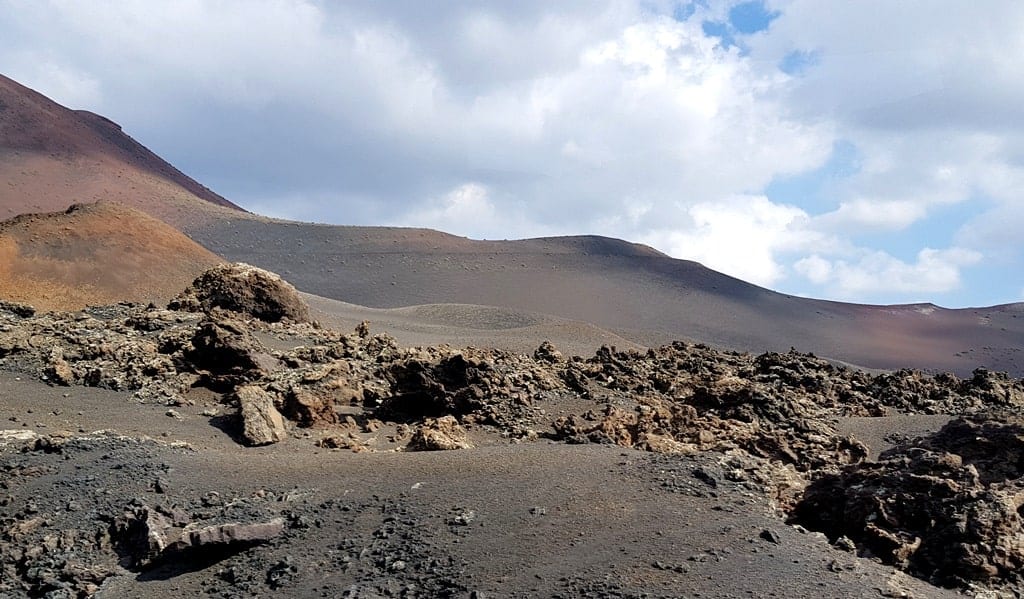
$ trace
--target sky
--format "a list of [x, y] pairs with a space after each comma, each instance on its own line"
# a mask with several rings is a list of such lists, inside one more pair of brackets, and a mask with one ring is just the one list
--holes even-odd
[[592, 233], [627, 239], [788, 294], [883, 304], [928, 301], [952, 308], [1024, 301], [1024, 3], [1014, 0], [899, 0], [606, 0], [324, 1], [310, 0], [0, 0], [0, 71], [65, 105], [102, 114], [186, 173], [248, 210], [285, 218], [339, 224], [424, 226], [474, 238], [501, 239]]

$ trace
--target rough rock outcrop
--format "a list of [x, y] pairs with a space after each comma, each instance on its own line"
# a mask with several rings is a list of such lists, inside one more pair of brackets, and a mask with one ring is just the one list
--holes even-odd
[[529, 435], [529, 426], [537, 419], [534, 401], [566, 389], [555, 370], [528, 357], [498, 350], [466, 348], [458, 351], [443, 346], [408, 351], [388, 364], [384, 372], [390, 385], [387, 397], [381, 397], [375, 413], [384, 418], [410, 422], [452, 414], [464, 423], [472, 422], [497, 426], [519, 437]]
[[28, 318], [34, 316], [36, 312], [35, 308], [30, 305], [22, 303], [4, 300], [0, 300], [0, 311], [5, 311], [22, 318]]
[[544, 341], [534, 352], [533, 356], [535, 360], [542, 362], [546, 362], [554, 364], [560, 363], [565, 361], [563, 354], [549, 341]]
[[220, 318], [201, 323], [195, 331], [190, 341], [190, 347], [184, 348], [182, 366], [200, 375], [204, 384], [220, 390], [229, 390], [238, 385], [260, 379], [278, 366], [277, 360], [267, 352], [252, 337], [248, 326], [243, 322], [232, 319]]
[[[980, 369], [967, 379], [904, 370], [878, 375], [845, 368], [797, 351], [751, 355], [680, 342], [641, 353], [604, 347], [591, 358], [565, 358], [546, 343], [531, 356], [490, 349], [437, 347], [402, 348], [388, 335], [372, 335], [365, 323], [350, 335], [293, 321], [268, 322], [215, 307], [198, 313], [127, 304], [94, 307], [75, 313], [30, 313], [0, 305], [0, 368], [57, 384], [84, 385], [131, 391], [139, 401], [179, 406], [196, 401], [234, 403], [239, 408], [241, 437], [249, 445], [264, 445], [285, 439], [292, 425], [317, 429], [301, 434], [324, 447], [362, 451], [459, 449], [469, 447], [466, 428], [493, 442], [547, 437], [572, 442], [606, 443], [666, 454], [714, 451], [746, 466], [740, 469], [784, 509], [791, 508], [807, 483], [813, 483], [794, 514], [807, 526], [922, 577], [961, 587], [978, 580], [989, 586], [1021, 584], [1015, 572], [1022, 570], [1019, 505], [1024, 504], [1024, 433], [1014, 419], [1024, 415], [1024, 382]], [[988, 420], [953, 422], [940, 433], [887, 454], [877, 463], [866, 462], [867, 450], [858, 440], [837, 433], [837, 416], [884, 416], [898, 413], [957, 415]], [[166, 512], [132, 520], [148, 530], [145, 554], [161, 555], [177, 542], [189, 524]], [[205, 519], [190, 529], [206, 540], [249, 534], [246, 529], [210, 528], [243, 521], [229, 515], [214, 522]], [[102, 579], [65, 574], [88, 585]], [[21, 569], [21, 557], [0, 566]], [[18, 522], [9, 535], [27, 534]], [[0, 445], [16, 440], [0, 434]], [[30, 588], [45, 588], [34, 578]]]
[[409, 451], [439, 451], [463, 449], [467, 449], [472, 447], [464, 430], [453, 416], [446, 416], [439, 418], [431, 418], [424, 421], [414, 432], [406, 448]]
[[589, 360], [572, 359], [560, 374], [568, 387], [604, 406], [603, 410], [568, 416], [555, 422], [556, 434], [569, 441], [611, 443], [642, 449], [675, 452], [712, 448], [722, 450], [740, 448], [756, 456], [777, 460], [805, 472], [833, 469], [865, 459], [868, 451], [857, 440], [839, 436], [831, 420], [837, 416], [881, 416], [898, 413], [971, 414], [998, 408], [1012, 411], [1024, 408], [1024, 382], [980, 370], [970, 379], [961, 380], [950, 374], [931, 376], [907, 369], [878, 376], [834, 365], [815, 356], [791, 351], [785, 354], [770, 352], [756, 356], [715, 350], [705, 346], [678, 342], [645, 353], [619, 352], [604, 346]]
[[74, 373], [67, 362], [63, 357], [63, 352], [61, 348], [57, 347], [52, 349], [49, 358], [49, 365], [45, 373], [53, 383], [64, 386], [69, 386], [74, 382], [75, 378]]
[[245, 546], [267, 542], [282, 534], [285, 528], [285, 522], [283, 518], [277, 517], [266, 522], [244, 523], [233, 522], [210, 525], [205, 525], [190, 524], [185, 527], [178, 538], [165, 549], [164, 554], [182, 553], [199, 549], [206, 550], [228, 548], [232, 546]]
[[274, 273], [242, 263], [232, 263], [214, 266], [196, 278], [190, 286], [169, 303], [169, 309], [176, 310], [209, 312], [216, 308], [237, 312], [267, 322], [278, 322], [284, 320], [295, 322], [310, 322], [309, 309], [294, 287]]
[[879, 462], [853, 465], [837, 473], [822, 477], [810, 485], [792, 513], [792, 521], [824, 533], [833, 541], [845, 536], [854, 542], [862, 555], [874, 557], [938, 585], [954, 587], [979, 582], [997, 586], [1024, 582], [1024, 520], [1020, 514], [1024, 500], [1024, 429], [1020, 425], [988, 421], [973, 423], [958, 419], [931, 436], [883, 453]]
[[123, 516], [116, 519], [113, 526], [113, 538], [124, 554], [124, 565], [137, 570], [150, 568], [164, 561], [179, 561], [193, 559], [209, 559], [243, 550], [254, 545], [268, 542], [281, 535], [285, 530], [285, 520], [278, 516], [265, 521], [243, 522], [231, 521], [227, 522], [193, 521], [188, 513], [180, 509], [155, 508], [142, 504], [130, 506]]

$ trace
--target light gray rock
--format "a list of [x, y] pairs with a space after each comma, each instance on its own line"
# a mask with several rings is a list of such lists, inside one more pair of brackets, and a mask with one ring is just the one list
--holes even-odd
[[453, 416], [448, 415], [440, 418], [430, 418], [425, 420], [422, 425], [415, 430], [407, 446], [408, 451], [432, 451], [465, 449], [472, 448], [465, 431]]
[[276, 443], [284, 439], [287, 434], [284, 419], [275, 407], [273, 395], [258, 386], [252, 385], [246, 385], [237, 389], [235, 393], [239, 404], [243, 438], [248, 445], [258, 446]]
[[213, 546], [245, 545], [262, 543], [273, 539], [282, 534], [285, 528], [285, 522], [283, 518], [278, 517], [265, 522], [247, 523], [226, 523], [199, 527], [193, 524], [186, 526], [178, 540], [167, 548], [167, 552], [182, 551]]

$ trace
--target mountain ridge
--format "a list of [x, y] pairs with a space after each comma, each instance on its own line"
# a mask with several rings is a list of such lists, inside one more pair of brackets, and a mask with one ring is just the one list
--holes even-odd
[[103, 200], [114, 200], [176, 224], [189, 220], [187, 212], [227, 210], [242, 213], [241, 208], [196, 181], [168, 163], [127, 134], [112, 119], [82, 110], [72, 110], [0, 74], [0, 178], [8, 183], [0, 189], [0, 220], [25, 212], [52, 212], [62, 210], [73, 204]]

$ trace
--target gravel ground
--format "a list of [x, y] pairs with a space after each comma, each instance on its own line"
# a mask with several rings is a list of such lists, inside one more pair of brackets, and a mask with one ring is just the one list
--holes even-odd
[[[500, 441], [472, 450], [417, 453], [358, 453], [323, 450], [301, 438], [264, 448], [242, 448], [201, 414], [201, 405], [181, 408], [179, 418], [164, 415], [166, 409], [134, 403], [127, 394], [86, 388], [60, 389], [0, 374], [0, 415], [7, 428], [52, 435], [66, 431], [71, 435], [58, 451], [15, 443], [0, 448], [0, 465], [7, 473], [0, 516], [6, 522], [40, 516], [46, 524], [28, 535], [27, 547], [68, 530], [81, 531], [78, 548], [66, 551], [74, 561], [110, 570], [99, 584], [98, 597], [214, 596], [433, 597], [806, 597], [951, 596], [955, 595], [833, 547], [822, 536], [787, 526], [753, 481], [737, 477], [721, 453], [709, 452], [687, 457], [671, 457], [599, 445], [574, 446], [544, 441], [516, 444]], [[165, 509], [179, 508], [208, 522], [286, 518], [286, 531], [269, 542], [232, 553], [203, 556], [142, 571], [127, 568], [92, 541], [129, 507], [140, 504]], [[12, 581], [4, 580], [8, 596], [25, 596]], [[116, 429], [120, 434], [77, 433], [96, 428]]]

